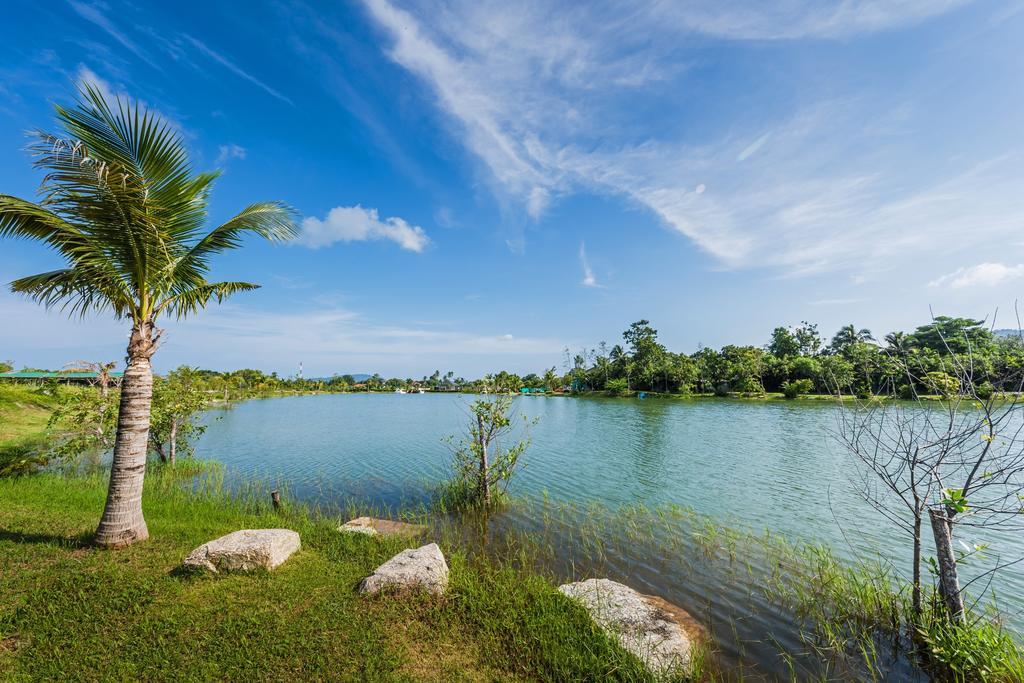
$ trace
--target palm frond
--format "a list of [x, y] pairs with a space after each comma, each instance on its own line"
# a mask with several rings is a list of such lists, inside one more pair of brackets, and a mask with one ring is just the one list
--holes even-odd
[[251, 233], [272, 241], [283, 241], [294, 239], [298, 234], [294, 211], [282, 202], [264, 202], [250, 205], [228, 221], [212, 230], [197, 243], [185, 257], [193, 259], [202, 258], [210, 254], [240, 247], [245, 234]]
[[212, 299], [216, 299], [217, 303], [221, 303], [227, 298], [235, 293], [259, 289], [260, 285], [252, 283], [235, 281], [229, 282], [210, 283], [190, 288], [172, 296], [166, 299], [157, 306], [155, 313], [165, 312], [180, 319], [204, 309]]
[[0, 237], [18, 236], [39, 240], [59, 251], [68, 262], [66, 269], [19, 280], [11, 286], [50, 307], [62, 303], [79, 314], [90, 308], [107, 308], [138, 319], [151, 318], [164, 311], [183, 317], [210, 302], [256, 286], [248, 283], [208, 283], [209, 258], [216, 252], [239, 247], [247, 232], [271, 240], [285, 240], [297, 234], [292, 210], [280, 202], [253, 204], [221, 226], [205, 233], [209, 190], [219, 173], [193, 173], [179, 134], [172, 125], [134, 103], [122, 100], [108, 101], [94, 87], [84, 86], [76, 107], [57, 107], [57, 117], [64, 129], [58, 134], [37, 132], [32, 147], [36, 166], [46, 171], [37, 204], [0, 194]]
[[66, 247], [73, 249], [87, 241], [87, 235], [78, 227], [70, 223], [54, 213], [34, 203], [9, 195], [0, 195], [0, 237], [21, 237], [39, 240], [54, 248], [63, 251]]
[[121, 296], [122, 282], [105, 278], [94, 272], [90, 272], [79, 267], [62, 269], [25, 277], [12, 281], [10, 285], [12, 292], [24, 294], [48, 308], [58, 307], [73, 316], [83, 316], [91, 310], [95, 311], [112, 310], [117, 317], [124, 317], [132, 314], [132, 301]]

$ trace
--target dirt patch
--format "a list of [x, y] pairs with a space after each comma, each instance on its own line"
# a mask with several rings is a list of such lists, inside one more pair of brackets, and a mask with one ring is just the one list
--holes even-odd
[[20, 648], [23, 643], [22, 639], [17, 634], [11, 634], [11, 635], [0, 637], [0, 653], [14, 653]]

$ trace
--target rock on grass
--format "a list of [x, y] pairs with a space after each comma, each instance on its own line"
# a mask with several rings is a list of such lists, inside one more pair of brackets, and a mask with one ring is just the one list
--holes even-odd
[[405, 550], [378, 567], [373, 574], [363, 580], [359, 587], [359, 592], [372, 595], [383, 592], [424, 591], [437, 595], [444, 594], [448, 586], [449, 570], [443, 554], [435, 542], [418, 548]]
[[251, 571], [257, 569], [272, 570], [281, 564], [300, 548], [300, 538], [297, 532], [286, 529], [246, 529], [231, 533], [202, 545], [191, 552], [184, 561], [183, 565], [186, 569], [211, 571], [215, 573], [226, 571]]

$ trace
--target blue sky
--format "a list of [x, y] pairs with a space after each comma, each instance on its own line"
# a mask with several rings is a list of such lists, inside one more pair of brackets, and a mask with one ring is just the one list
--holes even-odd
[[[631, 320], [649, 318], [673, 351], [733, 343], [764, 344], [774, 326], [815, 320], [827, 334], [849, 321], [880, 333], [921, 325], [934, 312], [984, 317], [999, 308], [999, 326], [1015, 325], [1013, 306], [1024, 285], [1024, 2], [976, 0], [835, 0], [553, 3], [537, 2], [357, 0], [349, 3], [237, 3], [15, 2], [6, 3], [0, 51], [0, 192], [32, 198], [39, 181], [24, 150], [27, 129], [52, 128], [52, 103], [71, 101], [75, 82], [92, 81], [113, 96], [128, 94], [160, 112], [180, 130], [197, 169], [221, 168], [210, 217], [218, 222], [251, 201], [281, 199], [301, 213], [304, 233], [294, 245], [254, 244], [220, 259], [215, 276], [258, 281], [265, 287], [183, 323], [166, 321], [166, 342], [155, 359], [158, 370], [185, 363], [226, 369], [249, 366], [292, 374], [303, 361], [307, 375], [365, 371], [412, 377], [449, 368], [466, 377], [501, 368], [527, 372], [561, 364], [561, 348], [616, 341]], [[5, 292], [0, 293], [0, 356], [26, 365], [55, 367], [75, 358], [122, 358], [125, 325], [101, 316], [73, 322]], [[50, 269], [57, 258], [36, 244], [0, 242], [0, 281]]]

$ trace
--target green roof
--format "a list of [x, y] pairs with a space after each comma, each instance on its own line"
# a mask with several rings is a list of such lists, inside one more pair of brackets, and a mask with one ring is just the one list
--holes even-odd
[[[99, 373], [84, 371], [54, 372], [44, 371], [32, 371], [28, 372], [16, 372], [0, 373], [0, 379], [95, 379], [99, 377]], [[122, 378], [123, 372], [109, 372], [110, 378]]]

